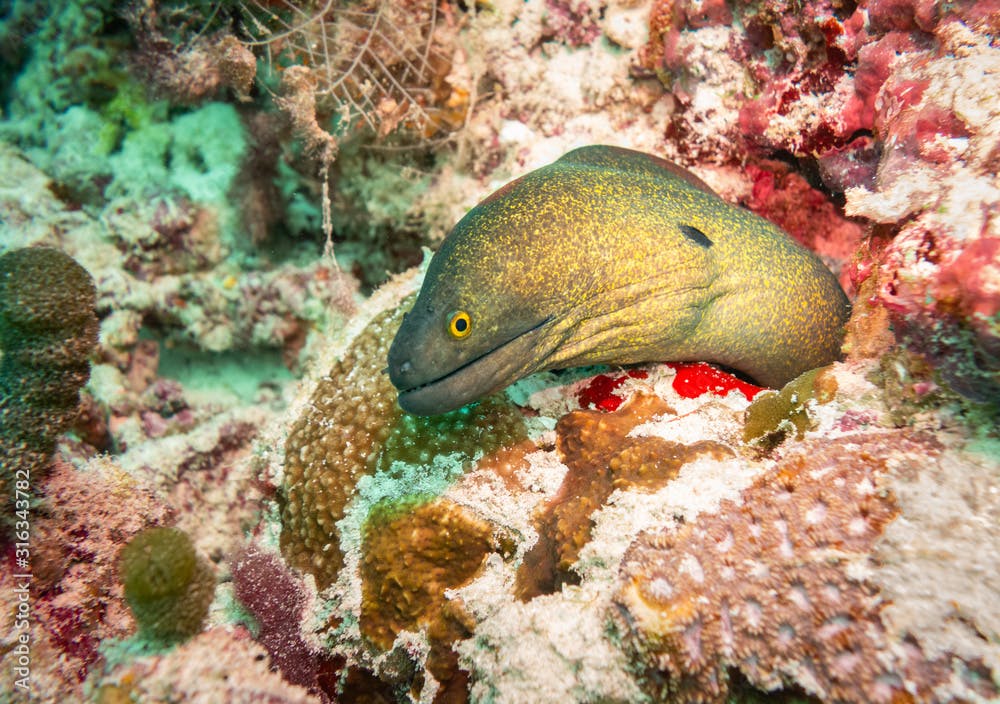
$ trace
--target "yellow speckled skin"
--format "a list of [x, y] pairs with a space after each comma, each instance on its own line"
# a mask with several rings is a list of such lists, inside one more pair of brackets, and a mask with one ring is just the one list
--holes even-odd
[[[390, 376], [404, 410], [421, 414], [439, 414], [461, 406], [535, 371], [600, 363], [702, 360], [730, 366], [769, 386], [780, 386], [803, 372], [836, 359], [850, 305], [836, 279], [819, 259], [770, 222], [721, 200], [694, 176], [657, 157], [614, 147], [594, 146], [578, 149], [500, 189], [469, 212], [453, 229], [431, 262], [415, 305], [404, 319], [388, 355]], [[472, 330], [461, 339], [449, 333], [449, 320], [455, 311], [468, 312]]]

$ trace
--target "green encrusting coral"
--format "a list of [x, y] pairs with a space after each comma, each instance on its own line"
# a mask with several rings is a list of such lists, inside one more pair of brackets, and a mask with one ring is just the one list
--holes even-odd
[[211, 565], [197, 553], [189, 536], [179, 529], [168, 527], [147, 528], [135, 536], [121, 552], [119, 564], [119, 573], [125, 592], [125, 596], [137, 621], [140, 637], [167, 644], [181, 641], [200, 632], [214, 595], [215, 580]]
[[765, 449], [770, 449], [780, 444], [793, 431], [799, 440], [816, 424], [810, 410], [810, 402], [825, 404], [832, 401], [837, 390], [837, 383], [827, 366], [805, 372], [787, 384], [779, 391], [764, 392], [758, 395], [746, 410], [743, 436], [744, 442], [753, 443]]
[[430, 417], [401, 414], [393, 425], [378, 456], [377, 470], [388, 471], [395, 461], [410, 464], [429, 464], [437, 457], [452, 455], [455, 462], [464, 463], [503, 447], [515, 444], [528, 436], [523, 418], [510, 403], [497, 396], [485, 398], [482, 402], [443, 415]]
[[90, 372], [89, 356], [98, 339], [98, 323], [95, 312], [96, 291], [90, 275], [67, 254], [52, 248], [28, 248], [11, 251], [0, 257], [0, 413], [0, 488], [3, 494], [0, 522], [7, 524], [13, 512], [28, 511], [31, 502], [30, 487], [47, 466], [58, 436], [65, 431], [76, 416], [80, 389], [88, 380]]

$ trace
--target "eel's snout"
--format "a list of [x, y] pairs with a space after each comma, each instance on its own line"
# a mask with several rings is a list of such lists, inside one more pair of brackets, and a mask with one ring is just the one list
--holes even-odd
[[415, 376], [414, 366], [409, 357], [408, 351], [403, 350], [403, 345], [399, 344], [398, 336], [390, 347], [387, 357], [387, 368], [390, 380], [395, 388], [402, 391], [418, 385]]

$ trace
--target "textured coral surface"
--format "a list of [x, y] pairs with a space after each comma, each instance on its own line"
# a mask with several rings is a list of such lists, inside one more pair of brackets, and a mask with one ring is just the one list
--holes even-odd
[[133, 537], [120, 553], [119, 572], [124, 587], [125, 597], [131, 608], [141, 634], [150, 639], [170, 642], [187, 638], [200, 632], [214, 593], [215, 582], [212, 568], [206, 560], [197, 554], [189, 536], [174, 527], [147, 528]]
[[354, 342], [348, 353], [319, 383], [305, 412], [290, 430], [285, 452], [282, 522], [282, 550], [289, 562], [299, 569], [314, 574], [322, 587], [332, 582], [343, 563], [335, 523], [344, 517], [345, 508], [359, 478], [374, 471], [378, 451], [389, 436], [392, 422], [399, 414], [387, 375], [380, 373], [392, 335], [402, 315], [401, 309], [379, 315]]
[[[884, 635], [877, 591], [862, 578], [865, 558], [897, 511], [892, 496], [876, 489], [886, 447], [899, 444], [879, 439], [864, 441], [848, 436], [833, 443], [802, 447], [760, 477], [742, 496], [742, 505], [724, 500], [716, 513], [680, 530], [645, 534], [626, 555], [619, 601], [627, 610], [637, 647], [652, 669], [664, 672], [668, 691], [682, 701], [724, 701], [728, 688], [728, 667], [736, 668], [754, 685], [769, 690], [794, 681], [815, 697], [837, 701], [889, 701], [906, 689], [925, 699], [948, 671], [943, 664], [915, 662], [894, 650]], [[913, 440], [904, 440], [912, 452], [927, 451]]]
[[[7, 252], [0, 259], [0, 390], [0, 487], [4, 500], [0, 515], [0, 530], [7, 534], [14, 509], [24, 512], [28, 509], [33, 481], [41, 477], [60, 434], [66, 430], [76, 415], [80, 390], [90, 375], [89, 355], [97, 342], [98, 325], [94, 309], [95, 292], [92, 278], [75, 260], [58, 250], [50, 248], [26, 248]], [[18, 536], [27, 535], [30, 526], [21, 513], [21, 522], [16, 524]]]

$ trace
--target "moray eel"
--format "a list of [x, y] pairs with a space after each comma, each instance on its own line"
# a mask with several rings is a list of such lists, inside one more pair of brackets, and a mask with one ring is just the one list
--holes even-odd
[[589, 145], [505, 185], [471, 210], [451, 231], [432, 260], [412, 310], [406, 314], [388, 353], [388, 371], [404, 411], [430, 416], [456, 409], [536, 371], [604, 363], [623, 364], [653, 361], [708, 361], [731, 367], [768, 386], [779, 387], [807, 370], [837, 359], [850, 304], [834, 276], [819, 259], [770, 222], [742, 208], [728, 204], [692, 174], [666, 160], [622, 148]]

